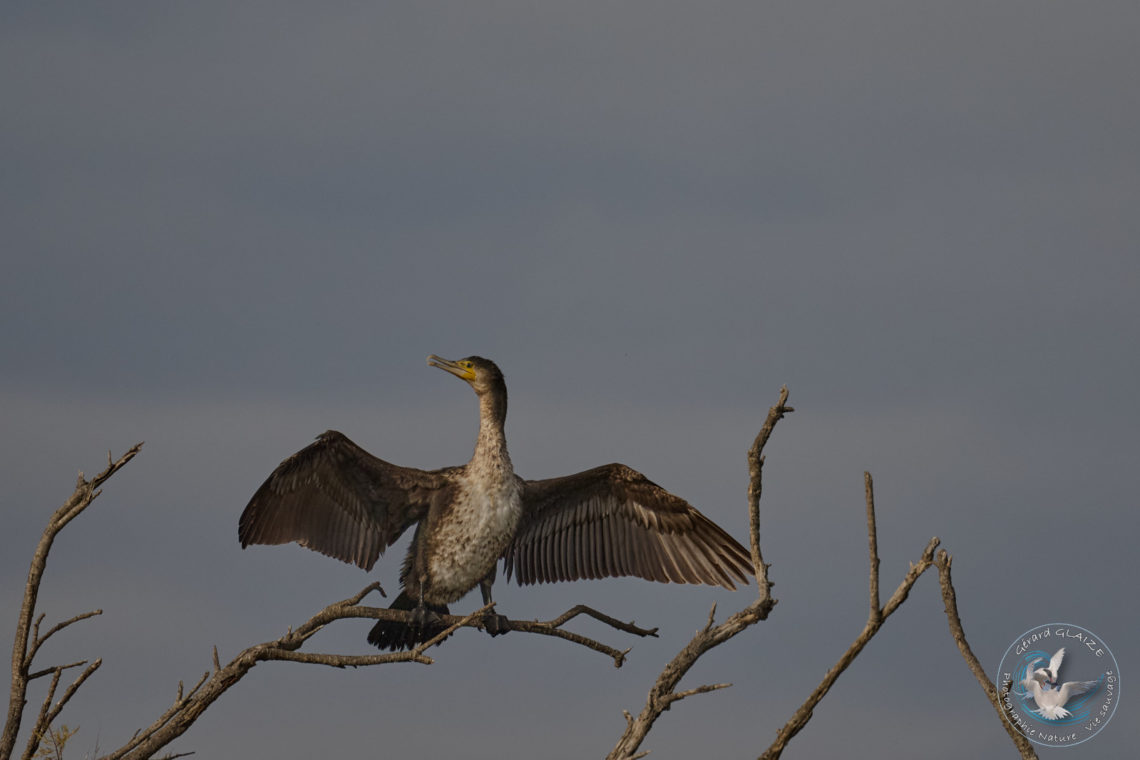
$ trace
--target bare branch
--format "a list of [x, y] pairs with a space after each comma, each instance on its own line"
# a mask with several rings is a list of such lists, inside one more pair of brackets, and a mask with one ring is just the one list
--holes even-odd
[[884, 606], [882, 612], [882, 619], [886, 618], [891, 614], [906, 600], [912, 587], [917, 580], [933, 563], [933, 553], [940, 543], [940, 538], [932, 537], [925, 548], [918, 564], [912, 564], [903, 580]]
[[541, 624], [557, 628], [580, 614], [585, 614], [613, 628], [642, 637], [656, 637], [658, 628], [644, 629], [637, 626], [631, 621], [627, 623], [607, 615], [585, 605], [577, 605], [561, 615], [551, 620]]
[[869, 471], [864, 471], [865, 498], [867, 518], [870, 571], [870, 583], [869, 598], [870, 608], [869, 619], [876, 622], [881, 616], [879, 586], [879, 572], [880, 562], [877, 549], [877, 534], [872, 476]]
[[56, 667], [52, 682], [28, 741], [23, 759], [30, 760], [35, 753], [44, 735], [50, 731], [50, 727], [69, 701], [86, 679], [96, 671], [102, 664], [102, 659], [97, 659], [84, 670], [68, 688], [53, 707], [51, 701], [59, 682], [64, 666]]
[[47, 723], [46, 718], [61, 677], [61, 668], [52, 670], [53, 676], [36, 721], [35, 726], [29, 738], [23, 757], [27, 758], [32, 756], [36, 751], [45, 733], [43, 728]]
[[[21, 605], [11, 657], [11, 683], [6, 721], [0, 739], [0, 760], [9, 760], [22, 722], [32, 657], [45, 640], [59, 630], [92, 614], [87, 613], [56, 626], [41, 638], [38, 633], [42, 615], [36, 621], [33, 635], [33, 625], [40, 586], [50, 550], [56, 536], [69, 522], [83, 512], [99, 494], [98, 488], [135, 457], [142, 448], [140, 443], [132, 447], [116, 461], [109, 461], [106, 468], [88, 482], [80, 472], [72, 495], [52, 515], [36, 547], [29, 570]], [[77, 688], [86, 678], [84, 674], [73, 687]]]
[[340, 669], [362, 667], [400, 662], [416, 662], [422, 664], [434, 664], [434, 659], [423, 655], [417, 655], [412, 652], [397, 652], [388, 654], [366, 655], [349, 655], [314, 653], [300, 652], [284, 650], [271, 650], [264, 659], [271, 660], [324, 665]]
[[87, 660], [83, 660], [77, 662], [59, 666], [55, 666], [31, 673], [27, 676], [29, 681], [34, 680], [49, 674], [68, 669], [81, 666], [87, 664]]
[[[628, 650], [619, 650], [588, 637], [560, 628], [568, 621], [579, 615], [587, 615], [620, 631], [643, 637], [656, 635], [657, 629], [645, 629], [617, 619], [584, 605], [577, 605], [549, 621], [513, 620], [502, 621], [504, 629], [554, 637], [575, 643], [611, 657], [618, 668], [622, 665]], [[311, 636], [322, 626], [336, 619], [349, 618], [365, 618], [407, 623], [411, 621], [410, 613], [398, 610], [354, 605], [349, 604], [350, 600], [344, 600], [325, 609], [294, 631], [293, 635]], [[441, 621], [448, 625], [485, 629], [485, 624], [481, 615], [471, 619], [453, 615], [440, 615]], [[319, 664], [354, 666], [361, 663], [337, 660]], [[297, 658], [300, 662], [306, 658]]]
[[968, 644], [958, 612], [955, 592], [951, 578], [951, 570], [952, 556], [944, 549], [939, 551], [935, 563], [938, 570], [942, 597], [950, 631], [960, 652], [969, 668], [982, 688], [1005, 730], [1014, 743], [1023, 759], [1034, 760], [1038, 757], [1030, 741], [1017, 730], [1004, 714], [996, 687], [989, 679], [980, 663]]
[[[752, 603], [717, 626], [707, 626], [698, 631], [689, 642], [665, 667], [650, 690], [645, 706], [637, 718], [631, 718], [626, 711], [627, 723], [626, 728], [616, 745], [607, 756], [607, 760], [624, 760], [635, 753], [657, 719], [678, 697], [674, 690], [682, 678], [704, 653], [732, 638], [750, 626], [766, 618], [773, 606], [771, 599], [756, 599]], [[716, 689], [702, 687], [682, 694], [702, 693]]]
[[[556, 637], [581, 645], [613, 658], [615, 667], [621, 667], [630, 649], [618, 650], [579, 634], [564, 630], [560, 626], [579, 615], [587, 615], [617, 630], [643, 637], [657, 637], [657, 628], [648, 629], [640, 628], [632, 622], [624, 622], [584, 605], [577, 605], [547, 622], [510, 620], [505, 623], [506, 630], [517, 630], [523, 632]], [[483, 627], [481, 621], [476, 621], [475, 627]]]
[[664, 698], [666, 705], [664, 709], [668, 710], [672, 703], [693, 695], [707, 693], [713, 691], [731, 687], [731, 683], [722, 683], [718, 684], [712, 684], [706, 685], [668, 695]]
[[[300, 648], [325, 625], [338, 619], [365, 618], [411, 622], [411, 612], [362, 606], [358, 604], [369, 592], [380, 589], [375, 582], [352, 597], [330, 605], [277, 639], [246, 648], [227, 664], [221, 665], [213, 651], [213, 672], [207, 672], [189, 694], [183, 695], [181, 685], [175, 702], [148, 727], [137, 732], [127, 744], [106, 756], [105, 760], [140, 760], [149, 757], [185, 732], [206, 709], [259, 662], [280, 661], [314, 664], [338, 668], [361, 667], [398, 662], [434, 663], [423, 651], [446, 638], [461, 627], [484, 628], [484, 616], [494, 605], [489, 604], [465, 616], [441, 615], [448, 628], [431, 640], [410, 651], [367, 655], [352, 655], [300, 652]], [[556, 636], [607, 654], [619, 664], [626, 654], [600, 643], [557, 627], [579, 614], [588, 614], [619, 629], [645, 635], [654, 634], [580, 605], [549, 622], [511, 620], [506, 623], [510, 630]]]
[[759, 595], [763, 599], [769, 599], [771, 585], [767, 573], [768, 567], [763, 560], [760, 543], [760, 530], [759, 503], [762, 492], [762, 469], [765, 461], [762, 452], [775, 427], [776, 423], [788, 413], [794, 412], [794, 409], [785, 405], [788, 398], [787, 386], [782, 386], [777, 404], [769, 409], [769, 413], [748, 454], [749, 476], [748, 501], [749, 507], [750, 546]]
[[25, 666], [30, 667], [31, 663], [41, 646], [54, 634], [77, 622], [103, 614], [102, 609], [98, 609], [77, 615], [54, 626], [41, 637], [39, 635], [39, 626], [44, 617], [42, 613], [36, 620], [33, 631], [32, 642], [27, 653]]

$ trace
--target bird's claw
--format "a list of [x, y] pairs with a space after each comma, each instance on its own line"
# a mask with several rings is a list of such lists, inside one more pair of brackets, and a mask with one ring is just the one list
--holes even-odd
[[491, 612], [488, 612], [483, 615], [483, 624], [484, 630], [492, 636], [497, 636], [507, 633], [511, 628], [509, 620], [506, 616]]

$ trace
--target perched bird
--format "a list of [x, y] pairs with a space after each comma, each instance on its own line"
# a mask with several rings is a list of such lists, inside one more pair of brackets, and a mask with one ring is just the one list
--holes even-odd
[[[466, 381], [478, 395], [480, 415], [474, 454], [468, 464], [428, 471], [394, 465], [369, 454], [338, 431], [329, 431], [279, 465], [253, 496], [239, 519], [240, 545], [295, 543], [370, 571], [380, 554], [414, 524], [415, 530], [400, 576], [402, 590], [390, 608], [412, 612], [412, 624], [378, 621], [367, 640], [381, 649], [413, 648], [445, 629], [438, 616], [478, 584], [488, 604], [498, 560], [503, 558], [507, 577], [524, 584], [635, 575], [652, 581], [719, 585], [732, 590], [754, 572], [749, 551], [695, 508], [625, 465], [614, 463], [564, 477], [535, 481], [523, 480], [514, 473], [504, 434], [508, 395], [502, 373], [492, 361], [475, 355], [454, 362], [431, 354], [427, 362]], [[491, 635], [506, 631], [506, 619], [495, 614], [484, 621]]]
[[1090, 691], [1098, 685], [1098, 681], [1069, 681], [1057, 686], [1057, 681], [1060, 667], [1065, 654], [1065, 649], [1061, 647], [1052, 657], [1047, 668], [1033, 668], [1039, 662], [1044, 662], [1044, 657], [1030, 662], [1026, 669], [1027, 676], [1021, 683], [1030, 697], [1031, 695], [1039, 708], [1033, 712], [1049, 720], [1057, 720], [1069, 717], [1071, 713], [1064, 706], [1071, 698]]

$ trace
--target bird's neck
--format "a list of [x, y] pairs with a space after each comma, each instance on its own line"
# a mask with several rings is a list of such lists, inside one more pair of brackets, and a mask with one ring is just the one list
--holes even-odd
[[513, 472], [507, 450], [504, 428], [506, 415], [506, 394], [486, 393], [479, 397], [480, 409], [480, 426], [472, 461], [501, 466], [505, 465], [507, 470]]

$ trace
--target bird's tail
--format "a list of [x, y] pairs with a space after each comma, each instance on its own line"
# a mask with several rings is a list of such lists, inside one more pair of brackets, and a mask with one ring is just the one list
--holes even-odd
[[[394, 651], [414, 648], [443, 632], [448, 627], [440, 621], [429, 621], [421, 625], [410, 625], [402, 622], [379, 620], [372, 628], [367, 639], [369, 643], [379, 648]], [[410, 611], [417, 609], [417, 602], [405, 592], [401, 592], [388, 609]], [[428, 612], [437, 615], [448, 615], [449, 611], [446, 605], [434, 605], [425, 603], [424, 606]]]

